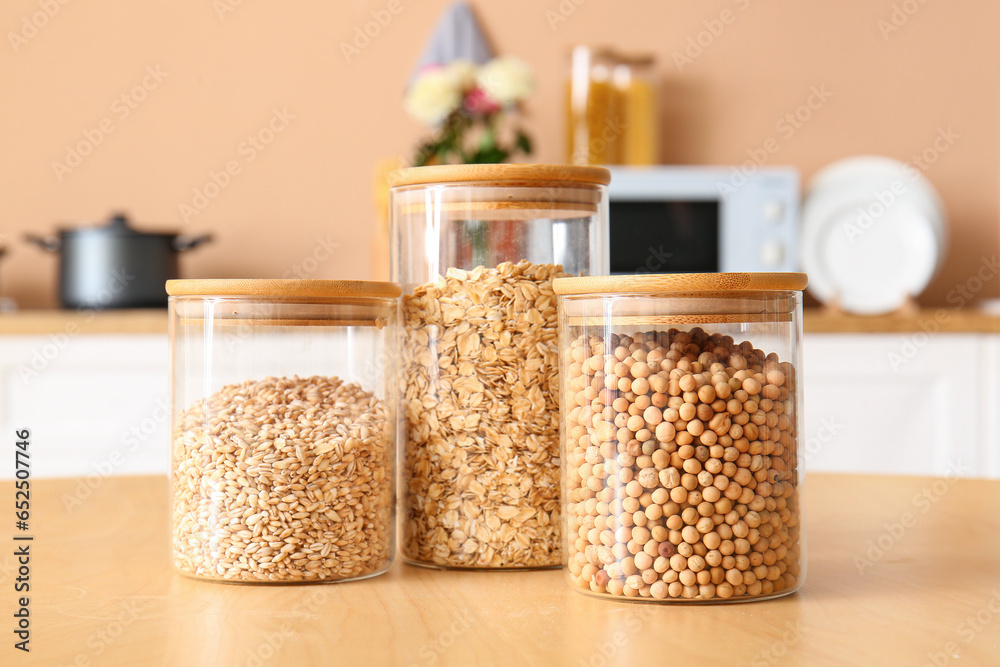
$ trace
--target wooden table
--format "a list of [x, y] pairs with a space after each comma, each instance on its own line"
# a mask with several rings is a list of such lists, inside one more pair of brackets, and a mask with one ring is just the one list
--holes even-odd
[[[814, 475], [807, 478], [808, 575], [800, 593], [774, 601], [724, 605], [648, 605], [593, 599], [567, 588], [560, 572], [490, 573], [440, 572], [396, 564], [387, 575], [362, 582], [307, 586], [226, 585], [192, 580], [173, 573], [168, 562], [167, 481], [158, 477], [36, 481], [32, 488], [30, 600], [31, 655], [13, 649], [15, 597], [14, 517], [4, 533], [0, 568], [1, 665], [286, 665], [644, 665], [1000, 665], [1000, 481]], [[2, 483], [4, 503], [12, 506], [13, 483]]]

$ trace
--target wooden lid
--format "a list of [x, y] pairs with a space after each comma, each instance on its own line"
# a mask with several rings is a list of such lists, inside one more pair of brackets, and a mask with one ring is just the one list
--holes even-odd
[[700, 273], [599, 276], [556, 278], [553, 282], [553, 291], [559, 295], [615, 294], [620, 293], [632, 294], [675, 293], [790, 291], [802, 291], [806, 286], [808, 281], [806, 273]]
[[401, 287], [394, 283], [366, 281], [338, 280], [278, 279], [180, 279], [166, 281], [166, 293], [171, 296], [218, 296], [251, 297], [312, 298], [332, 298], [341, 297], [364, 298], [391, 298], [400, 297]]
[[486, 183], [510, 186], [547, 186], [572, 187], [609, 185], [611, 176], [609, 170], [601, 167], [545, 164], [474, 164], [470, 165], [437, 165], [399, 169], [388, 175], [389, 187], [451, 183]]
[[[564, 201], [556, 202], [522, 201], [502, 200], [504, 201], [456, 202], [441, 202], [434, 207], [438, 215], [447, 220], [531, 220], [543, 218], [548, 219], [571, 219], [591, 217], [599, 211], [597, 203]], [[410, 204], [403, 204], [398, 207], [400, 214], [406, 216], [426, 216], [427, 206], [423, 201]]]

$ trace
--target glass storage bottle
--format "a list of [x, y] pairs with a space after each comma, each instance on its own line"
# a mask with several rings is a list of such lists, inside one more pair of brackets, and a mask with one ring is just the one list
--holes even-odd
[[556, 276], [607, 273], [607, 169], [553, 165], [461, 165], [403, 169], [390, 176], [394, 279], [403, 287], [402, 401], [403, 423], [401, 552], [410, 563], [447, 568], [511, 569], [549, 567], [560, 565], [556, 310], [551, 281]]
[[194, 577], [229, 582], [281, 583], [342, 581], [378, 575], [390, 567], [395, 549], [395, 444], [398, 385], [395, 360], [399, 287], [389, 283], [319, 280], [168, 280], [171, 363], [172, 433], [171, 487], [173, 563], [178, 572]]
[[566, 112], [567, 132], [567, 160], [574, 165], [612, 165], [621, 163], [621, 142], [625, 121], [620, 104], [621, 96], [616, 89], [614, 74], [619, 60], [611, 49], [576, 46], [571, 53], [570, 78], [567, 84]]
[[655, 58], [652, 54], [638, 54], [630, 55], [620, 54], [612, 76], [622, 123], [621, 135], [619, 139], [619, 163], [623, 165], [647, 166], [658, 163], [659, 141], [659, 128]]
[[659, 141], [659, 127], [655, 57], [650, 54], [628, 54], [604, 48], [577, 46], [571, 52], [571, 68], [566, 100], [567, 153], [570, 163], [584, 165], [651, 165], [658, 163]]
[[724, 273], [562, 278], [553, 281], [559, 304], [561, 424], [565, 575], [575, 589], [601, 596], [653, 601], [734, 601], [768, 599], [797, 591], [806, 573], [801, 500], [802, 464], [799, 441], [802, 426], [801, 317], [805, 274], [728, 274]]

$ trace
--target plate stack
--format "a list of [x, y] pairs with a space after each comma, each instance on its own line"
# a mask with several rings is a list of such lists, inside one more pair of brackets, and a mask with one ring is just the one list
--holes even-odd
[[821, 301], [852, 313], [875, 315], [897, 310], [925, 289], [943, 261], [947, 244], [946, 218], [940, 198], [930, 182], [914, 167], [892, 159], [873, 156], [860, 156], [837, 161], [822, 170], [811, 180], [803, 212], [803, 267], [809, 276], [809, 290]]

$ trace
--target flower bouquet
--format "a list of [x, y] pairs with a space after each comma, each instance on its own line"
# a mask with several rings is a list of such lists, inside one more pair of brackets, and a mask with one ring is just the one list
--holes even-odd
[[532, 147], [530, 137], [511, 120], [511, 115], [532, 91], [533, 83], [530, 67], [519, 59], [509, 56], [500, 56], [480, 66], [465, 60], [458, 60], [424, 69], [411, 84], [405, 96], [404, 107], [413, 118], [437, 130], [432, 137], [419, 144], [412, 165], [449, 164], [502, 163], [518, 153], [531, 154]]

